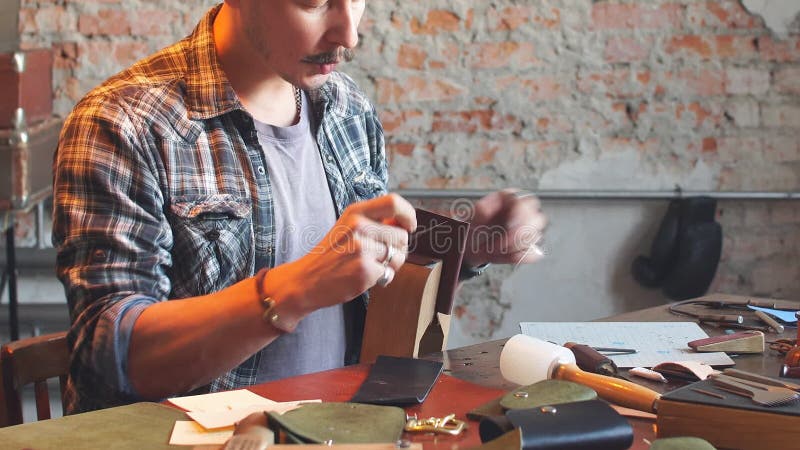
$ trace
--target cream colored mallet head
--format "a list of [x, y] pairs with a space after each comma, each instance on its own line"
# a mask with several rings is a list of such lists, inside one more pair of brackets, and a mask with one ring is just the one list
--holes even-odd
[[656, 412], [656, 401], [660, 398], [660, 394], [652, 390], [620, 378], [615, 378], [583, 371], [576, 364], [575, 356], [570, 349], [519, 333], [508, 340], [500, 354], [500, 370], [504, 378], [511, 382], [522, 385], [527, 385], [549, 379], [558, 379], [578, 383], [594, 389], [600, 397], [619, 405], [643, 411]]
[[522, 334], [517, 334], [507, 341], [501, 353], [500, 360], [500, 368], [502, 376], [507, 380], [522, 385], [528, 385], [552, 378], [551, 374], [562, 364], [575, 364], [576, 360], [572, 351], [564, 347]]

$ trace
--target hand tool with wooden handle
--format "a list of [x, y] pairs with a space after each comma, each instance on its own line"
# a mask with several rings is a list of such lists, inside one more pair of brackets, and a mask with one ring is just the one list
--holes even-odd
[[625, 380], [582, 371], [577, 365], [574, 354], [568, 349], [551, 343], [522, 334], [518, 334], [509, 339], [502, 350], [500, 358], [500, 370], [505, 379], [521, 385], [527, 385], [548, 379], [557, 379], [574, 382], [594, 389], [601, 398], [622, 406], [648, 412], [656, 412], [656, 404], [661, 395], [652, 390]]

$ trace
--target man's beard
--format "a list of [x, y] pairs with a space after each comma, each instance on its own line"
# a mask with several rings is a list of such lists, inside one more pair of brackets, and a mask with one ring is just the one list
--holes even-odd
[[[249, 20], [245, 22], [244, 32], [264, 62], [268, 62], [272, 55], [269, 44], [260, 31], [261, 24]], [[332, 51], [311, 55], [299, 60], [304, 63], [317, 64], [329, 64], [338, 63], [343, 61], [348, 62], [354, 59], [355, 53], [352, 49], [340, 47]], [[314, 89], [319, 88], [324, 81], [320, 80], [314, 81], [312, 86], [304, 86], [290, 74], [278, 71], [279, 75], [285, 80], [304, 89]]]
[[250, 42], [257, 51], [258, 51], [259, 55], [263, 61], [268, 61], [271, 55], [267, 42], [259, 32], [261, 27], [262, 26], [251, 20], [247, 20], [244, 24], [244, 32]]

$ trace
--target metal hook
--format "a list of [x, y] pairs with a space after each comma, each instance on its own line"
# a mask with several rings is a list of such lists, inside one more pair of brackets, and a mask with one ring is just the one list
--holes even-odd
[[430, 432], [453, 435], [459, 435], [464, 429], [467, 424], [463, 421], [455, 419], [455, 414], [451, 414], [442, 418], [432, 417], [425, 419], [410, 418], [407, 422], [404, 428], [406, 431], [413, 432]]

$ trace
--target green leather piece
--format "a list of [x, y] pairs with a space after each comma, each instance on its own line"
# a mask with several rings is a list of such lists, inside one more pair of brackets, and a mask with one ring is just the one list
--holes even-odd
[[476, 447], [472, 447], [471, 450], [522, 450], [522, 436], [519, 428], [516, 428], [489, 442]]
[[694, 437], [675, 437], [673, 438], [668, 438], [658, 439], [652, 442], [649, 450], [717, 450], [712, 445], [703, 439]]
[[179, 449], [183, 447], [168, 445], [170, 436], [176, 420], [189, 420], [183, 411], [175, 408], [153, 403], [138, 403], [134, 404], [19, 425], [0, 429], [0, 448], [6, 449], [67, 450], [106, 450]]
[[310, 403], [281, 415], [270, 413], [270, 426], [274, 429], [276, 425], [291, 434], [310, 443], [323, 443], [330, 440], [337, 444], [342, 443], [392, 443], [397, 441], [400, 437], [406, 422], [405, 410], [397, 407], [350, 403], [325, 402], [321, 403]]
[[470, 420], [478, 422], [483, 418], [501, 415], [505, 414], [505, 409], [500, 405], [501, 397], [499, 397], [488, 402], [478, 406], [467, 412], [466, 417]]
[[541, 406], [574, 402], [597, 399], [597, 393], [591, 389], [582, 385], [566, 381], [558, 380], [544, 380], [531, 385], [518, 388], [503, 396], [499, 404], [506, 409], [527, 409]]

